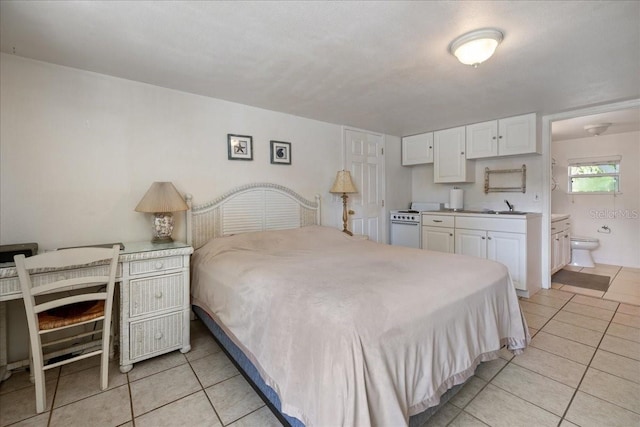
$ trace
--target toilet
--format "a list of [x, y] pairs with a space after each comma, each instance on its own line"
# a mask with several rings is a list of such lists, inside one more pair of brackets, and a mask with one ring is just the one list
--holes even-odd
[[580, 267], [595, 267], [591, 252], [599, 246], [599, 240], [595, 238], [580, 236], [571, 236], [571, 240], [570, 244], [571, 250], [571, 260], [570, 265]]

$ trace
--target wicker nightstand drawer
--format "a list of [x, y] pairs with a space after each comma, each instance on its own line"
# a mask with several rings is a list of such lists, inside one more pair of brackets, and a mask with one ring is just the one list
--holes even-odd
[[160, 276], [154, 276], [146, 278], [131, 280], [129, 283], [130, 306], [129, 315], [131, 318], [145, 314], [171, 309], [178, 309], [182, 307], [184, 303], [184, 274], [180, 273]]
[[183, 314], [180, 312], [164, 316], [138, 322], [130, 322], [130, 345], [129, 356], [132, 361], [139, 358], [145, 358], [156, 353], [163, 353], [172, 348], [176, 349], [182, 347], [183, 331]]
[[174, 257], [157, 258], [148, 260], [134, 261], [130, 262], [129, 267], [130, 271], [129, 272], [130, 275], [139, 275], [148, 273], [161, 271], [165, 272], [168, 270], [182, 268], [183, 266], [183, 256], [172, 256]]

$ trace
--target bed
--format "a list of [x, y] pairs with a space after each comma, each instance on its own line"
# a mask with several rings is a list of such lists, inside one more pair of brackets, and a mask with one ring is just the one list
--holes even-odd
[[418, 425], [472, 375], [479, 363], [497, 358], [503, 345], [516, 354], [524, 350], [530, 339], [507, 268], [498, 263], [476, 258], [379, 244], [357, 236], [351, 237], [334, 228], [320, 226], [320, 203], [307, 200], [289, 189], [271, 184], [255, 184], [238, 188], [209, 203], [194, 206], [188, 196], [187, 230], [194, 252], [192, 264], [192, 303], [196, 312], [247, 377], [284, 422], [294, 426], [374, 425], [379, 426]]

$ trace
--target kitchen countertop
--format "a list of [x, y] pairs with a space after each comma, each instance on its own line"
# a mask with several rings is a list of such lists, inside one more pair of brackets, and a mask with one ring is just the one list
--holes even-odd
[[567, 219], [570, 217], [570, 214], [564, 214], [556, 213], [552, 213], [551, 216], [551, 222], [560, 220]]
[[422, 214], [440, 215], [445, 214], [445, 215], [468, 216], [477, 216], [491, 218], [514, 218], [516, 219], [530, 217], [540, 216], [543, 214], [539, 212], [504, 213], [506, 212], [500, 210], [498, 214], [497, 212], [490, 210], [459, 210], [455, 211], [450, 209], [445, 209], [437, 211], [423, 211]]

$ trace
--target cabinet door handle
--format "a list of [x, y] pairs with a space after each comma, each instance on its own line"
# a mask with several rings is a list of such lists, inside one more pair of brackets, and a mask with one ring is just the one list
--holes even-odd
[[163, 294], [162, 291], [158, 291], [155, 295], [155, 298], [158, 299], [162, 298]]
[[163, 267], [163, 263], [161, 262], [156, 262], [155, 265], [155, 269], [158, 270], [162, 269]]
[[564, 235], [564, 238], [568, 238], [568, 235]]
[[501, 135], [500, 134], [499, 139], [502, 139], [504, 137]]
[[161, 332], [157, 332], [154, 336], [155, 339], [158, 340], [159, 340], [163, 338], [163, 333]]
[[432, 149], [434, 147], [430, 146], [429, 145], [429, 149]]
[[485, 239], [484, 235], [483, 237], [481, 237], [482, 240], [486, 240]]
[[463, 155], [466, 153], [462, 152], [459, 154]]
[[496, 136], [493, 136], [492, 139], [495, 140], [496, 140]]
[[450, 233], [449, 236], [453, 236], [453, 233]]
[[490, 237], [488, 237], [488, 240], [492, 240], [492, 238]]
[[432, 220], [433, 222], [437, 223], [441, 223], [444, 221], [440, 220], [434, 220], [436, 219]]

